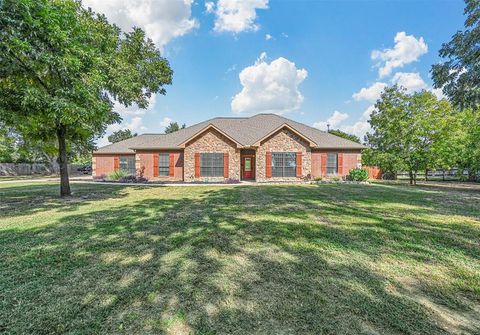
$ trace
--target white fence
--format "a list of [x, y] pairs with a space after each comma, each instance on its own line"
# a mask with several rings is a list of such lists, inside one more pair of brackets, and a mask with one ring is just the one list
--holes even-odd
[[[52, 166], [50, 164], [34, 163], [31, 164], [27, 163], [0, 163], [0, 175], [6, 176], [23, 175], [32, 175], [39, 174], [44, 175], [59, 174], [59, 167], [57, 163]], [[76, 170], [83, 165], [77, 164], [68, 164], [68, 171], [70, 175], [76, 175], [83, 173]]]

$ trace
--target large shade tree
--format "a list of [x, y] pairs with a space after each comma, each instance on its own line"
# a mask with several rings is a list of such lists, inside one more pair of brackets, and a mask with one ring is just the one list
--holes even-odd
[[154, 93], [165, 94], [164, 85], [171, 84], [172, 72], [166, 59], [162, 58], [157, 48], [141, 29], [136, 28], [125, 34], [116, 26], [109, 23], [105, 17], [83, 7], [80, 1], [70, 0], [0, 0], [0, 121], [13, 128], [26, 139], [49, 142], [54, 139], [57, 144], [61, 181], [60, 192], [62, 196], [70, 195], [67, 165], [69, 147], [89, 145], [93, 137], [103, 135], [107, 125], [121, 121], [119, 114], [112, 110], [114, 100], [126, 106], [136, 103], [141, 108], [147, 108], [149, 98]]
[[442, 45], [439, 54], [444, 60], [438, 64], [433, 65], [432, 70], [432, 77], [435, 88], [442, 88], [445, 93], [453, 104], [462, 108], [470, 108], [477, 109], [480, 105], [480, 56], [479, 52], [480, 38], [480, 0], [466, 0], [466, 7], [464, 12], [467, 17], [465, 23], [465, 29], [454, 34], [451, 41]]

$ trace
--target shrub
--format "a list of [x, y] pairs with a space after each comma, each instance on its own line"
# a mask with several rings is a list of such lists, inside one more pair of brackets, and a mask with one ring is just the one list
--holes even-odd
[[333, 177], [331, 177], [330, 180], [333, 181], [337, 182], [341, 180], [341, 178], [337, 176]]
[[350, 170], [347, 179], [353, 181], [364, 181], [368, 180], [368, 171], [364, 169], [361, 169], [358, 168]]
[[140, 176], [128, 175], [119, 179], [118, 181], [122, 183], [147, 183], [148, 181], [148, 179], [144, 177]]
[[227, 184], [234, 184], [239, 183], [241, 182], [237, 179], [232, 178], [228, 178], [223, 181]]
[[119, 170], [111, 173], [107, 176], [107, 180], [114, 181], [118, 181], [122, 178], [128, 175], [127, 174], [125, 171]]
[[321, 177], [315, 177], [314, 180], [318, 182], [318, 181], [322, 181], [324, 179]]

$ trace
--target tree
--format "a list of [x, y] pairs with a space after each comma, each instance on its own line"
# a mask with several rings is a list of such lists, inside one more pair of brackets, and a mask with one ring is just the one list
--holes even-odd
[[374, 133], [367, 134], [367, 140], [374, 152], [369, 154], [368, 158], [391, 169], [406, 169], [409, 173], [410, 183], [415, 185], [417, 172], [423, 170], [427, 173], [429, 169], [433, 169], [443, 160], [444, 164], [451, 163], [455, 153], [447, 146], [455, 144], [452, 136], [455, 132], [453, 119], [455, 114], [451, 104], [445, 100], [439, 100], [430, 92], [424, 90], [410, 95], [403, 89], [395, 86], [390, 88], [386, 88], [377, 102], [370, 121]]
[[78, 0], [2, 0], [0, 4], [0, 97], [0, 120], [17, 131], [27, 140], [48, 142], [54, 139], [57, 143], [57, 153], [61, 179], [60, 192], [62, 196], [71, 195], [67, 167], [69, 148], [88, 146], [93, 138], [103, 135], [107, 125], [121, 121], [120, 115], [112, 110], [114, 100], [126, 106], [136, 103], [141, 108], [148, 107], [148, 98], [154, 93], [165, 94], [164, 85], [171, 84], [172, 72], [167, 61], [161, 57], [159, 50], [140, 28], [134, 28], [130, 33], [122, 33], [118, 27], [109, 23], [104, 15], [99, 15], [88, 9], [84, 9]]
[[460, 144], [460, 149], [457, 149], [456, 161], [458, 168], [462, 171], [467, 168], [468, 171], [468, 177], [469, 181], [474, 181], [478, 180], [478, 174], [480, 170], [480, 112], [467, 109], [459, 113], [459, 130], [458, 141]]
[[129, 130], [131, 129], [125, 129], [123, 130], [119, 130], [115, 132], [108, 136], [108, 141], [111, 143], [115, 143], [121, 141], [137, 136], [137, 133], [133, 133]]
[[186, 128], [186, 124], [183, 124], [180, 128], [177, 122], [170, 122], [170, 123], [165, 129], [165, 134], [173, 133], [174, 132], [179, 130], [180, 129], [184, 129]]
[[338, 129], [331, 129], [333, 130], [329, 130], [329, 133], [357, 143], [361, 143], [360, 139], [358, 136], [351, 134], [349, 134]]
[[478, 48], [480, 41], [480, 1], [476, 0], [466, 0], [466, 7], [464, 13], [467, 17], [464, 25], [465, 29], [454, 34], [450, 42], [443, 44], [439, 52], [440, 57], [447, 59], [444, 62], [433, 65], [431, 70], [434, 87], [441, 88], [451, 101], [452, 103], [461, 108], [469, 108], [477, 109], [480, 105], [480, 70]]

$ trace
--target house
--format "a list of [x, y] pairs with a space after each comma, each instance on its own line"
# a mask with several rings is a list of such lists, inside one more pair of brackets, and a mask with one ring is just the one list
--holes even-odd
[[309, 178], [347, 175], [350, 170], [360, 166], [362, 145], [275, 114], [260, 114], [250, 117], [220, 117], [205, 121], [169, 134], [145, 134], [102, 147], [93, 153], [92, 171], [94, 176], [107, 175], [116, 170], [123, 170], [130, 174], [139, 174], [141, 170], [144, 176], [150, 180], [191, 182], [198, 181], [218, 182], [227, 179], [263, 182], [274, 181], [288, 181]]

